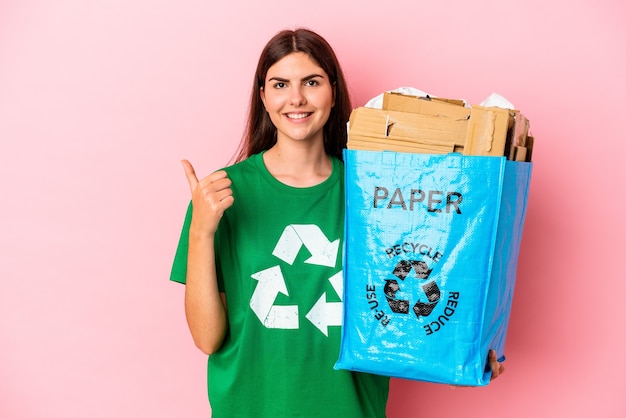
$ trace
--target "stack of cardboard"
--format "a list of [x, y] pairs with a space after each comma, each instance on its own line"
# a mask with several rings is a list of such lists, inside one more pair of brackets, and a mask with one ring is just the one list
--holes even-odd
[[457, 152], [465, 155], [488, 156], [504, 156], [513, 161], [531, 161], [533, 142], [533, 138], [529, 132], [529, 122], [520, 111], [495, 107], [487, 107], [476, 105], [467, 108], [463, 101], [430, 97], [421, 97], [389, 92], [383, 95], [382, 109], [362, 107], [353, 110], [350, 119], [347, 145], [348, 149], [439, 154]]

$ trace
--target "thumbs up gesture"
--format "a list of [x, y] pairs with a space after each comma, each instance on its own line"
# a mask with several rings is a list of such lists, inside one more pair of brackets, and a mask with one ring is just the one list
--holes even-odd
[[198, 232], [210, 235], [214, 234], [217, 229], [220, 220], [225, 210], [233, 204], [234, 200], [230, 186], [232, 184], [225, 171], [217, 171], [199, 180], [196, 175], [194, 168], [189, 161], [183, 160], [182, 162], [191, 193], [191, 197], [193, 208], [192, 225]]

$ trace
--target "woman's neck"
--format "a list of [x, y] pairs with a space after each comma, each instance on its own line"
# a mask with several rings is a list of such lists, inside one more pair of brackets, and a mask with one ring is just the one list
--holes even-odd
[[332, 174], [332, 163], [330, 157], [326, 154], [322, 144], [319, 146], [308, 146], [308, 144], [299, 144], [287, 147], [278, 143], [263, 154], [264, 162], [269, 172], [278, 180], [283, 183], [293, 187], [310, 187], [318, 184], [326, 180]]

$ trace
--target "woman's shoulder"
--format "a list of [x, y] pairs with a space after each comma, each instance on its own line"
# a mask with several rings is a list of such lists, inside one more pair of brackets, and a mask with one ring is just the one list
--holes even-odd
[[258, 164], [261, 154], [255, 154], [248, 157], [243, 160], [236, 162], [230, 165], [223, 168], [229, 175], [235, 175], [247, 173], [258, 170]]

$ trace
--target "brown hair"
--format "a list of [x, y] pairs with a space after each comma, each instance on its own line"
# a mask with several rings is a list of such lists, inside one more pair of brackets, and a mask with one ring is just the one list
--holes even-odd
[[325, 39], [316, 33], [307, 29], [302, 28], [294, 30], [284, 30], [278, 33], [267, 43], [260, 56], [254, 78], [250, 100], [250, 105], [245, 132], [236, 157], [236, 162], [241, 161], [249, 156], [271, 148], [277, 141], [277, 131], [264, 108], [260, 95], [260, 91], [264, 86], [265, 78], [270, 67], [278, 61], [288, 55], [295, 52], [303, 52], [310, 56], [326, 73], [335, 89], [335, 104], [324, 127], [324, 146], [327, 154], [342, 159], [342, 151], [347, 141], [346, 123], [352, 109], [346, 82], [340, 65], [332, 48]]

